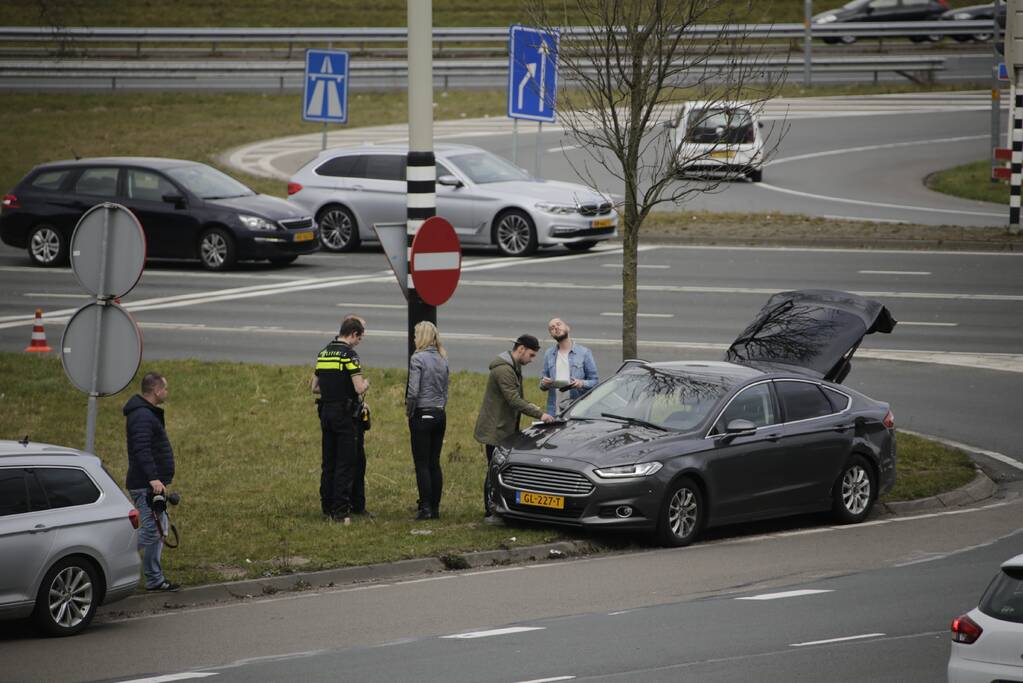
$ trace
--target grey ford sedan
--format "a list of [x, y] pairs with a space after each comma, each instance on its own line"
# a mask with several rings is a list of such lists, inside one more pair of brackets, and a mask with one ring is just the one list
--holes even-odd
[[[436, 145], [436, 213], [451, 222], [462, 244], [496, 245], [500, 252], [509, 256], [528, 256], [540, 248], [562, 244], [570, 250], [583, 251], [615, 236], [619, 220], [610, 197], [582, 185], [536, 178], [502, 158], [480, 148], [466, 145], [444, 144]], [[351, 251], [364, 241], [376, 239], [373, 224], [405, 222], [406, 216], [406, 146], [366, 146], [355, 148], [326, 150], [298, 171], [287, 185], [290, 201], [316, 217], [323, 249], [336, 252]]]
[[840, 384], [849, 371], [851, 357], [866, 334], [892, 331], [896, 322], [882, 304], [843, 291], [807, 290], [775, 294], [719, 362], [626, 362], [614, 375], [592, 389], [549, 425], [538, 424], [506, 440], [494, 453], [489, 478], [492, 508], [503, 517], [585, 527], [653, 532], [661, 544], [687, 546], [705, 527], [828, 509], [843, 523], [864, 521], [878, 497], [894, 485], [896, 453], [894, 419], [889, 406]]

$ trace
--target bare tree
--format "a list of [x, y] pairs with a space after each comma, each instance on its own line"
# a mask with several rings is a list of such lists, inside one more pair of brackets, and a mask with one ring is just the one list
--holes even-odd
[[[710, 178], [690, 175], [703, 162], [714, 166], [735, 140], [728, 137], [743, 129], [743, 115], [733, 106], [741, 100], [743, 110], [757, 116], [769, 98], [778, 93], [783, 76], [766, 69], [765, 46], [752, 44], [743, 20], [752, 11], [752, 0], [528, 0], [526, 17], [538, 28], [562, 34], [557, 57], [561, 87], [557, 103], [559, 121], [585, 152], [584, 161], [572, 163], [577, 176], [597, 188], [594, 172], [609, 173], [623, 185], [619, 227], [624, 242], [622, 358], [637, 358], [637, 269], [640, 228], [652, 209], [662, 203], [681, 203], [696, 193], [714, 192], [722, 184], [754, 172], [752, 168], [724, 167]], [[759, 161], [773, 152], [783, 131], [775, 130]], [[682, 118], [682, 102], [702, 103]], [[724, 131], [710, 120], [723, 117], [728, 121]], [[712, 144], [688, 145], [694, 140]]]

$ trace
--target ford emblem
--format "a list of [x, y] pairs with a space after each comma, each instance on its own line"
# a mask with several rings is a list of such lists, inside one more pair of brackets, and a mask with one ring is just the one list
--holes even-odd
[[552, 463], [553, 461], [551, 458], [547, 457], [541, 457], [540, 460], [541, 463], [548, 464]]

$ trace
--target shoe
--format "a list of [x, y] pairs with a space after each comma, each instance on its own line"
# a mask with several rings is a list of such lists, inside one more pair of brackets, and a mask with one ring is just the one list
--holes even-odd
[[170, 582], [170, 581], [165, 580], [159, 585], [154, 587], [146, 588], [147, 591], [154, 592], [178, 592], [181, 588], [180, 584]]
[[427, 520], [435, 518], [434, 513], [428, 508], [421, 508], [417, 513], [414, 519], [417, 521]]
[[494, 514], [489, 514], [484, 519], [484, 523], [493, 526], [506, 526], [505, 521], [500, 517]]

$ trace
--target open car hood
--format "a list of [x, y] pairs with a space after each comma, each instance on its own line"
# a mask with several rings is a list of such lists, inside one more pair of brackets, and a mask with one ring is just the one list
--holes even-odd
[[846, 292], [829, 290], [800, 290], [779, 293], [772, 296], [753, 321], [726, 351], [726, 360], [733, 362], [753, 362], [776, 363], [808, 369], [829, 381], [842, 382], [849, 372], [851, 358], [865, 335], [877, 332], [890, 333], [897, 323], [886, 307], [876, 301]]

